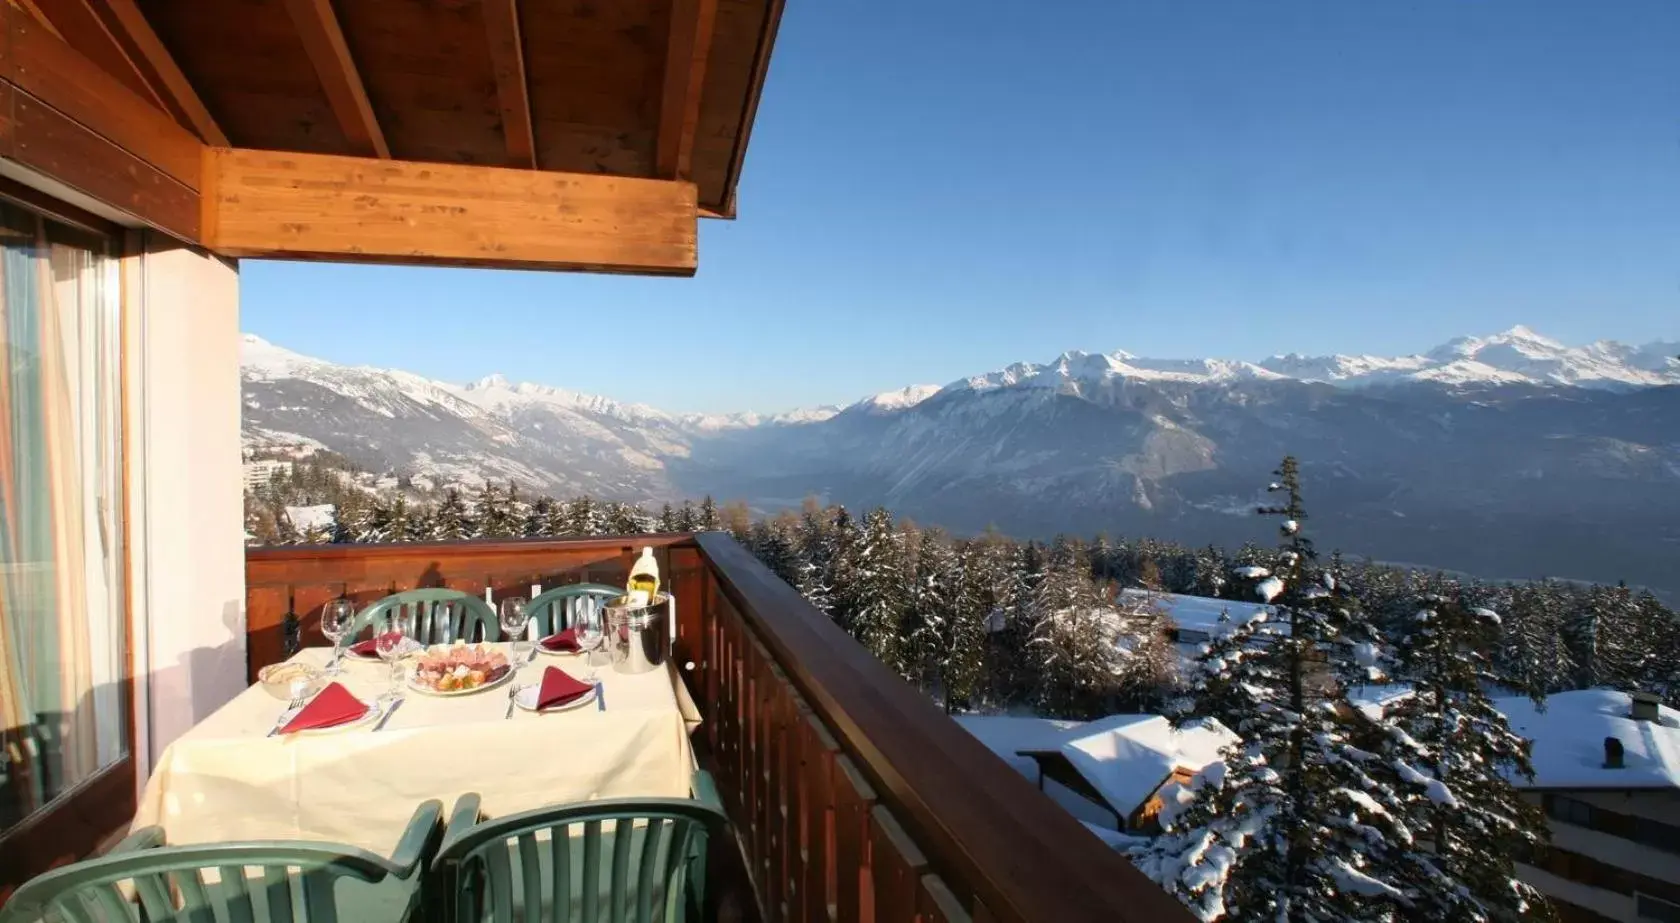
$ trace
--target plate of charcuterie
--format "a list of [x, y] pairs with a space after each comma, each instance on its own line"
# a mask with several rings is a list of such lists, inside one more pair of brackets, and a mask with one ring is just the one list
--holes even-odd
[[470, 644], [458, 641], [451, 645], [434, 645], [412, 659], [413, 668], [408, 680], [409, 687], [422, 694], [447, 697], [476, 694], [499, 686], [511, 679], [515, 670], [504, 653], [485, 644]]

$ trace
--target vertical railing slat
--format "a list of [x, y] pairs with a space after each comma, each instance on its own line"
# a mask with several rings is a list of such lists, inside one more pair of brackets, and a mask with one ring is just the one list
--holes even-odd
[[849, 757], [842, 755], [835, 759], [835, 829], [836, 909], [838, 923], [871, 923], [875, 918], [873, 911], [873, 884], [870, 868], [869, 816], [877, 797], [873, 788], [862, 776]]
[[961, 903], [939, 876], [928, 874], [921, 877], [917, 907], [918, 923], [972, 923], [971, 915], [962, 907]]
[[911, 840], [899, 822], [885, 806], [876, 805], [870, 813], [870, 855], [877, 920], [883, 923], [915, 923], [920, 880], [927, 866], [926, 856]]

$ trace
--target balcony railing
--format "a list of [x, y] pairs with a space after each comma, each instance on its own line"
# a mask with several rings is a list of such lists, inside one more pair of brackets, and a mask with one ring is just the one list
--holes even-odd
[[415, 545], [339, 545], [254, 549], [246, 556], [250, 670], [284, 659], [292, 645], [322, 644], [317, 621], [322, 603], [343, 593], [364, 604], [396, 590], [428, 585], [523, 596], [533, 583], [622, 582], [639, 548], [655, 546], [678, 606], [674, 659], [705, 719], [694, 743], [716, 778], [741, 846], [761, 914], [767, 921], [921, 923], [944, 921], [1188, 921], [1183, 908], [866, 651], [724, 533], [565, 540], [497, 541]]

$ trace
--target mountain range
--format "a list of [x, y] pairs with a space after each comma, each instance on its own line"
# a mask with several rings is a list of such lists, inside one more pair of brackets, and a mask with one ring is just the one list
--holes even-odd
[[1425, 353], [1400, 357], [1283, 355], [1255, 363], [1214, 359], [1158, 360], [1128, 354], [1068, 352], [1045, 364], [1021, 363], [940, 386], [918, 384], [848, 404], [776, 414], [681, 414], [494, 376], [461, 386], [402, 371], [328, 364], [247, 335], [242, 349], [247, 446], [322, 445], [373, 471], [426, 475], [441, 481], [513, 480], [531, 491], [649, 502], [708, 493], [771, 512], [813, 495], [855, 506], [884, 504], [921, 522], [969, 532], [991, 525], [1023, 537], [1100, 531], [1225, 544], [1273, 540], [1252, 512], [1272, 468], [1285, 453], [1300, 457], [1318, 544], [1380, 559], [1455, 569], [1498, 578], [1552, 576], [1633, 583], [1680, 593], [1680, 342], [1567, 346], [1520, 326], [1493, 336], [1457, 338]]

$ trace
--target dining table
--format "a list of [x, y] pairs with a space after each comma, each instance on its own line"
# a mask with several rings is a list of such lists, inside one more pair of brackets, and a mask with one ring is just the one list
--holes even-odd
[[[600, 694], [576, 707], [545, 713], [513, 706], [510, 689], [539, 685], [547, 668], [557, 668], [582, 681], [590, 676], [583, 655], [513, 652], [502, 644], [517, 672], [511, 681], [463, 695], [442, 696], [417, 691], [405, 682], [397, 685], [401, 705], [389, 697], [391, 671], [386, 663], [346, 657], [336, 681], [357, 698], [380, 709], [380, 716], [347, 728], [311, 733], [273, 733], [289, 705], [259, 685], [250, 686], [167, 746], [146, 783], [131, 828], [160, 825], [170, 845], [261, 839], [332, 841], [390, 854], [419, 802], [437, 798], [448, 808], [461, 794], [479, 793], [484, 814], [493, 817], [550, 805], [624, 796], [687, 797], [695, 766], [689, 735], [700, 719], [693, 702], [671, 665], [640, 673], [621, 673], [604, 663], [593, 668]], [[289, 660], [319, 668], [329, 664], [331, 648], [307, 648]]]

